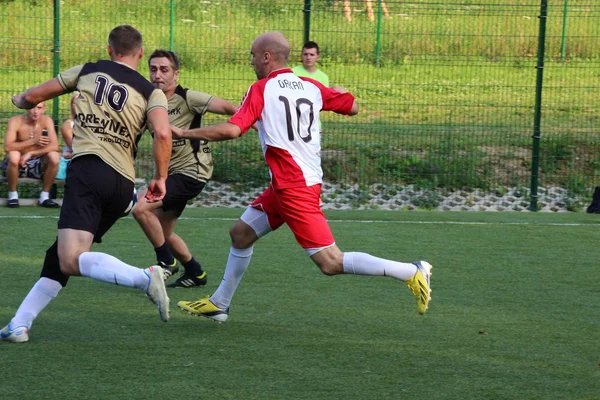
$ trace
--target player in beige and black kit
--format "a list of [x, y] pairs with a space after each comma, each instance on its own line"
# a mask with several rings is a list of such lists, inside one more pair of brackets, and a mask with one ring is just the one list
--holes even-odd
[[[154, 247], [158, 264], [164, 269], [165, 279], [178, 272], [179, 268], [175, 258], [184, 266], [185, 270], [179, 278], [167, 287], [188, 288], [206, 285], [207, 275], [197, 260], [193, 257], [186, 244], [174, 231], [175, 226], [188, 201], [197, 197], [213, 174], [213, 163], [211, 150], [207, 142], [195, 139], [178, 139], [173, 141], [167, 181], [166, 180], [167, 193], [161, 201], [150, 203], [144, 199], [144, 193], [140, 193], [139, 200], [133, 211], [133, 215]], [[184, 129], [201, 127], [205, 112], [232, 115], [237, 111], [237, 107], [228, 102], [205, 93], [183, 88], [176, 82], [179, 76], [180, 62], [178, 57], [174, 52], [166, 50], [156, 50], [149, 57], [150, 80], [154, 86], [164, 92], [168, 101], [169, 122], [173, 125]]]
[[93, 242], [97, 242], [126, 211], [131, 202], [135, 179], [134, 158], [138, 142], [148, 123], [153, 136], [153, 151], [156, 167], [155, 177], [148, 184], [146, 200], [150, 202], [161, 201], [165, 194], [167, 173], [172, 141], [167, 112], [167, 103], [164, 93], [156, 88], [135, 70], [143, 56], [142, 35], [134, 28], [126, 25], [113, 28], [108, 39], [108, 51], [111, 61], [103, 60], [74, 67], [60, 74], [55, 78], [13, 97], [13, 104], [22, 109], [28, 109], [43, 101], [77, 90], [80, 94], [75, 103], [75, 118], [72, 160], [68, 168], [63, 204], [58, 223], [58, 238], [47, 251], [41, 276], [22, 303], [11, 322], [0, 331], [0, 339], [15, 342], [25, 342], [29, 340], [28, 332], [35, 318], [59, 293], [71, 276], [83, 276], [109, 283], [142, 289], [158, 307], [160, 318], [166, 322], [169, 317], [169, 299], [166, 293], [162, 269], [158, 266], [142, 269], [131, 266], [108, 254], [90, 251]]

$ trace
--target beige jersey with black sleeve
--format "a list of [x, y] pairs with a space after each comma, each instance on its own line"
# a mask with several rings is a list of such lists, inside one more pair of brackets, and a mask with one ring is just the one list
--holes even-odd
[[[172, 145], [172, 154], [169, 166], [169, 174], [179, 173], [200, 181], [205, 182], [211, 178], [213, 171], [213, 163], [211, 151], [207, 141], [196, 139], [174, 139]], [[202, 118], [214, 96], [205, 93], [186, 89], [178, 85], [174, 94], [168, 101], [168, 111], [170, 124], [183, 129], [190, 129], [197, 128], [202, 126]]]
[[81, 95], [75, 100], [75, 124], [73, 130], [73, 159], [85, 155], [96, 155], [122, 175], [131, 181], [135, 181], [134, 161], [138, 142], [146, 128], [147, 113], [158, 107], [167, 109], [167, 102], [164, 93], [157, 89], [139, 73], [125, 64], [106, 60], [101, 60], [94, 63], [89, 63], [71, 68], [58, 75], [58, 80], [65, 90], [70, 91], [78, 90]]

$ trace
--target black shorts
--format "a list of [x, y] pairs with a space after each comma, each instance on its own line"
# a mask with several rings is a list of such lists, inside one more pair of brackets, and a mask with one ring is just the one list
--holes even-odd
[[203, 189], [206, 183], [197, 180], [182, 174], [177, 173], [168, 176], [166, 182], [166, 194], [162, 201], [163, 203], [162, 210], [166, 212], [172, 210], [175, 212], [177, 217], [179, 217], [187, 205], [188, 200], [193, 199], [199, 195]]
[[134, 187], [134, 183], [120, 174], [97, 156], [90, 155], [73, 159], [69, 166], [65, 185], [63, 202], [58, 223], [58, 229], [73, 229], [86, 231], [94, 234], [94, 242], [100, 242], [102, 237], [123, 214], [131, 201]]

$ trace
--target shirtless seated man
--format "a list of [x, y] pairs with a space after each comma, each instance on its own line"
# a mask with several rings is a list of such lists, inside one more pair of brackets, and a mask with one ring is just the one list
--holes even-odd
[[6, 155], [1, 165], [2, 175], [8, 178], [8, 197], [7, 206], [12, 209], [19, 206], [17, 187], [18, 177], [24, 177], [42, 179], [42, 190], [39, 200], [39, 205], [48, 208], [59, 208], [58, 204], [49, 198], [49, 191], [55, 179], [59, 164], [58, 140], [52, 119], [44, 114], [46, 107], [42, 101], [23, 115], [15, 116], [9, 119], [4, 142], [4, 148]]

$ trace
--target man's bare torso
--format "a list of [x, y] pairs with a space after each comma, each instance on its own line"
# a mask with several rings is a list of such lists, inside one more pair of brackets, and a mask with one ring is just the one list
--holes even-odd
[[36, 139], [32, 144], [21, 151], [22, 154], [35, 150], [39, 147], [36, 144], [44, 129], [48, 130], [53, 124], [52, 118], [43, 115], [36, 121], [31, 120], [26, 114], [13, 117], [17, 126], [17, 135], [16, 142], [23, 142], [32, 139]]

